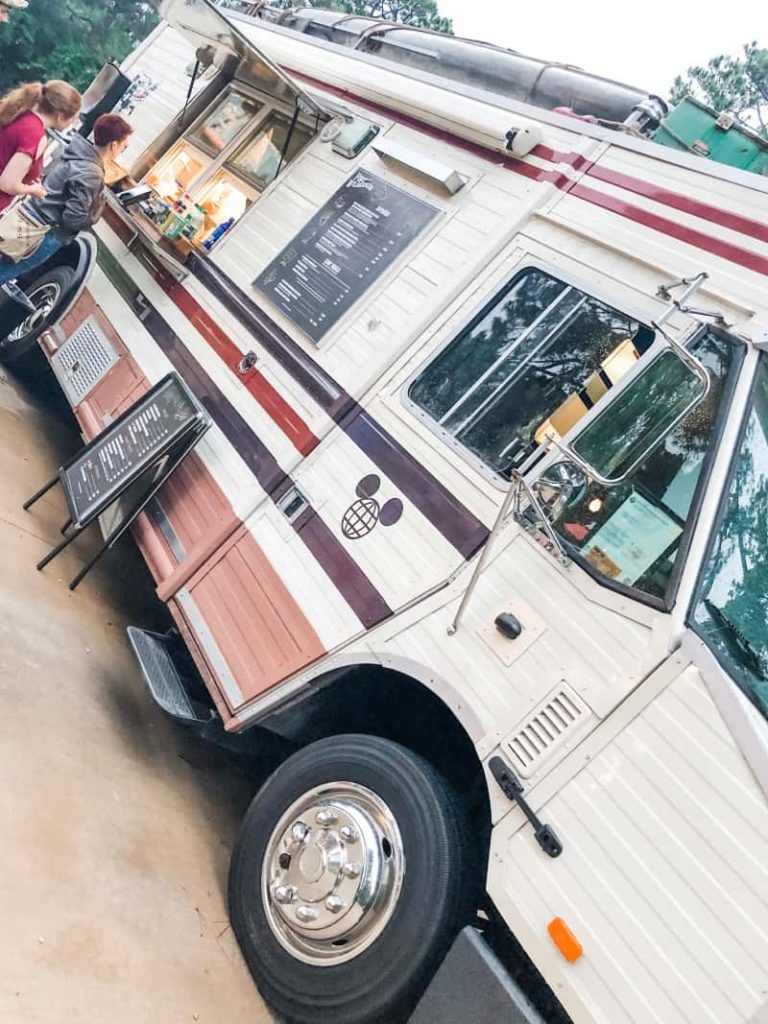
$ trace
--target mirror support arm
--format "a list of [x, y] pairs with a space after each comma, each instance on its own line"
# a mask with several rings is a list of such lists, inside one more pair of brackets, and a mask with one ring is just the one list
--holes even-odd
[[517, 492], [517, 481], [513, 478], [499, 510], [497, 517], [481, 551], [478, 560], [453, 620], [447, 630], [449, 636], [454, 635], [457, 631], [461, 620], [482, 571], [487, 561], [492, 545], [501, 529]]
[[572, 562], [554, 531], [536, 496], [524, 478], [516, 470], [512, 470], [510, 486], [505, 496], [494, 524], [484, 545], [455, 615], [447, 631], [449, 636], [455, 635], [478, 580], [487, 562], [493, 544], [505, 522], [511, 507], [514, 503], [513, 515], [516, 521], [521, 524], [520, 501], [521, 492], [525, 493], [548, 537], [552, 548], [556, 552], [561, 563], [567, 566]]

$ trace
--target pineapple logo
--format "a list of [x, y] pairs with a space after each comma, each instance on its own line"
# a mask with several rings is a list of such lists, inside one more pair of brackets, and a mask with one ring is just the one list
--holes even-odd
[[381, 482], [379, 475], [371, 474], [361, 479], [356, 488], [357, 500], [352, 503], [344, 514], [341, 524], [342, 533], [349, 540], [361, 539], [371, 533], [379, 522], [386, 527], [391, 526], [399, 521], [403, 513], [403, 502], [398, 498], [389, 499], [382, 506], [374, 496], [380, 490]]

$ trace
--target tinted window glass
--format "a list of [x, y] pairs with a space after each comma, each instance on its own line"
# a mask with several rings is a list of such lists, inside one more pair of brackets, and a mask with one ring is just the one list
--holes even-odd
[[710, 372], [711, 386], [707, 396], [624, 483], [608, 489], [590, 480], [572, 505], [565, 507], [553, 525], [570, 547], [577, 552], [601, 575], [660, 598], [666, 593], [707, 454], [712, 446], [722, 408], [722, 398], [729, 374], [738, 363], [741, 346], [725, 336], [707, 333], [690, 348]]
[[226, 148], [256, 115], [264, 104], [234, 92], [228, 92], [197, 127], [190, 132], [189, 137], [209, 152], [218, 153]]
[[504, 472], [520, 464], [540, 443], [548, 429], [563, 436], [632, 365], [652, 342], [652, 334], [629, 317], [574, 288], [538, 270], [529, 270], [520, 276], [490, 310], [449, 345], [414, 382], [409, 391], [410, 398], [462, 444], [496, 471]]
[[694, 609], [693, 625], [724, 666], [764, 715], [768, 715], [768, 364], [763, 357], [747, 422], [711, 551], [705, 567]]

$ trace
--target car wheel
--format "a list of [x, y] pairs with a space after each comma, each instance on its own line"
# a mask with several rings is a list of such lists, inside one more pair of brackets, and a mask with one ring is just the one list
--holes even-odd
[[427, 761], [396, 743], [370, 736], [348, 735], [324, 739], [303, 749], [282, 764], [257, 795], [247, 813], [232, 859], [229, 894], [232, 923], [247, 963], [266, 1001], [290, 1024], [392, 1024], [405, 1021], [461, 928], [474, 916], [484, 881], [461, 801], [443, 777]]

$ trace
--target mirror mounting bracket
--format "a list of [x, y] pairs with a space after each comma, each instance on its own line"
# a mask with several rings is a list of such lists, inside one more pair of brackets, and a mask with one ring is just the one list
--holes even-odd
[[[534, 491], [522, 475], [513, 470], [511, 479], [516, 485], [512, 515], [517, 523], [529, 532], [532, 525], [543, 528], [548, 540], [547, 550], [556, 556], [559, 562], [565, 567], [571, 564], [572, 560], [555, 532], [547, 515]], [[524, 492], [526, 497], [535, 514], [535, 523], [531, 524], [525, 518], [521, 500]]]
[[[732, 327], [733, 323], [727, 320], [720, 311], [694, 308], [686, 304], [688, 298], [697, 291], [709, 276], [707, 272], [702, 272], [691, 278], [684, 278], [670, 285], [660, 285], [657, 290], [656, 296], [670, 303], [669, 307], [656, 322], [664, 324], [675, 311], [688, 315], [713, 319], [718, 325], [726, 329]], [[672, 293], [679, 288], [685, 289], [679, 297], [675, 298]]]

